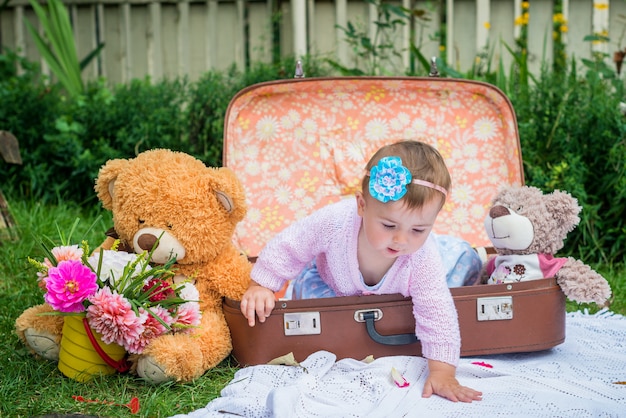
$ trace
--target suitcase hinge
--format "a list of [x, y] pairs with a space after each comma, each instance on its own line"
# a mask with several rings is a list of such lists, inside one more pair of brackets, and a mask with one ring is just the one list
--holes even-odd
[[440, 75], [437, 66], [437, 58], [432, 56], [430, 64], [430, 68], [429, 77], [439, 77]]

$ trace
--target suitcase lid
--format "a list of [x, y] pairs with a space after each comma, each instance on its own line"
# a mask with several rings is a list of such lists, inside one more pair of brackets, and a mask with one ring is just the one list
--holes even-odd
[[234, 238], [235, 244], [250, 257], [256, 257], [267, 241], [292, 222], [331, 202], [353, 195], [359, 186], [367, 160], [382, 145], [404, 139], [414, 139], [429, 143], [437, 148], [445, 159], [452, 177], [452, 189], [433, 229], [435, 233], [459, 236], [477, 247], [491, 245], [482, 224], [491, 199], [502, 184], [522, 185], [524, 181], [518, 129], [514, 111], [508, 98], [493, 85], [461, 79], [406, 77], [334, 77], [282, 80], [257, 84], [243, 89], [233, 97], [226, 112], [224, 135], [224, 165], [232, 169], [243, 183], [249, 207], [247, 216], [237, 227]]

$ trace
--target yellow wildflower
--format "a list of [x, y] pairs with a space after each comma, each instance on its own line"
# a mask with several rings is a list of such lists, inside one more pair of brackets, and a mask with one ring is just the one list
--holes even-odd
[[561, 13], [554, 14], [553, 21], [555, 23], [562, 24], [566, 22], [566, 20], [563, 14]]
[[483, 24], [486, 29], [489, 30], [491, 27], [490, 22], [484, 22], [484, 24]]
[[528, 10], [530, 5], [531, 4], [527, 1], [523, 1], [525, 2], [522, 2], [521, 6], [523, 10]]
[[599, 10], [606, 10], [609, 8], [609, 4], [607, 3], [594, 3], [593, 7]]

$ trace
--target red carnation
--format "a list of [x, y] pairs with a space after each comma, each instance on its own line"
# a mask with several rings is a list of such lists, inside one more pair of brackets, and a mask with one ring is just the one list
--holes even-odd
[[150, 291], [150, 295], [149, 300], [152, 302], [158, 302], [166, 299], [170, 297], [175, 296], [175, 292], [173, 288], [168, 283], [163, 280], [153, 278], [143, 287], [143, 291], [146, 292]]

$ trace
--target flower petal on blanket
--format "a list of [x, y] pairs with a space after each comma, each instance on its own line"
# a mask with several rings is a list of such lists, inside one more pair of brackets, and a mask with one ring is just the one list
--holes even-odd
[[408, 381], [394, 368], [396, 367], [392, 367], [391, 371], [391, 375], [393, 380], [396, 385], [400, 388], [408, 387], [410, 385]]

